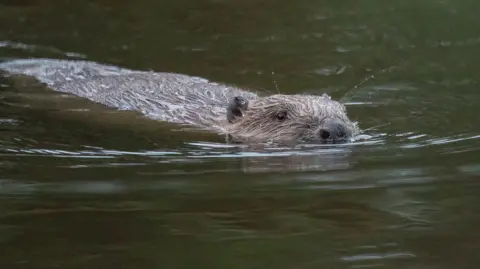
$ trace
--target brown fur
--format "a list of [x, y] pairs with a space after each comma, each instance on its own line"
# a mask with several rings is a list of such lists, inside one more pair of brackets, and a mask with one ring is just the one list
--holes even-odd
[[[279, 94], [261, 97], [255, 93], [234, 87], [211, 82], [202, 78], [170, 73], [137, 71], [84, 61], [75, 61], [44, 59], [34, 59], [30, 60], [17, 60], [0, 64], [0, 68], [11, 74], [31, 75], [56, 91], [73, 94], [117, 109], [139, 111], [147, 117], [153, 119], [190, 125], [228, 135], [232, 141], [263, 141], [338, 142], [349, 139], [359, 132], [357, 125], [349, 120], [344, 106], [327, 95], [283, 95]], [[239, 102], [240, 98], [246, 102]]]
[[[233, 140], [293, 141], [314, 142], [324, 142], [331, 139], [323, 139], [319, 136], [320, 130], [332, 121], [337, 122], [342, 125], [346, 136], [342, 138], [337, 138], [338, 142], [342, 140], [347, 140], [359, 132], [359, 129], [356, 123], [351, 122], [347, 116], [345, 107], [337, 101], [331, 100], [329, 96], [325, 94], [321, 96], [311, 95], [283, 95], [277, 94], [271, 96], [263, 97], [259, 97], [250, 101], [249, 108], [245, 111], [244, 115], [231, 124], [226, 125], [227, 132], [232, 136]], [[277, 118], [278, 113], [283, 113], [287, 115], [282, 121]]]

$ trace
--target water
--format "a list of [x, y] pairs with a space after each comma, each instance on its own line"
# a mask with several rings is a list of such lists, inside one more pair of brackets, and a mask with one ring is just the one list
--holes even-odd
[[186, 73], [240, 86], [261, 92], [276, 92], [275, 81], [281, 93], [327, 93], [347, 104], [350, 117], [368, 131], [373, 138], [348, 145], [322, 147], [305, 145], [290, 148], [230, 146], [217, 135], [183, 130], [180, 126], [148, 121], [133, 113], [117, 112], [92, 103], [53, 92], [29, 81], [15, 83], [1, 77], [0, 100], [0, 266], [4, 268], [260, 268], [479, 268], [480, 190], [476, 181], [480, 175], [480, 130], [477, 113], [480, 42], [479, 1], [323, 1], [319, 0], [281, 1], [152, 1], [93, 1], [0, 1], [0, 59], [42, 57], [90, 60], [135, 69]]

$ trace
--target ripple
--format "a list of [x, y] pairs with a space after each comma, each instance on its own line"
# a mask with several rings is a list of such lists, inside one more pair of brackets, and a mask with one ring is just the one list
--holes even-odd
[[443, 47], [460, 47], [475, 46], [480, 44], [480, 37], [470, 37], [460, 40], [449, 40], [445, 39], [438, 41], [437, 40], [433, 41], [427, 41], [427, 46], [430, 47], [436, 48]]
[[20, 124], [20, 121], [18, 120], [5, 118], [5, 119], [0, 118], [0, 125], [16, 125]]
[[345, 65], [335, 65], [333, 66], [329, 66], [314, 70], [313, 72], [319, 75], [327, 76], [336, 75], [340, 75], [344, 73], [348, 67]]
[[[126, 167], [152, 165], [160, 163], [173, 165], [178, 164], [189, 164], [213, 162], [222, 162], [227, 163], [234, 159], [243, 159], [241, 167], [228, 165], [229, 169], [252, 173], [258, 173], [280, 171], [321, 171], [345, 169], [350, 166], [349, 156], [355, 144], [347, 145], [299, 145], [292, 147], [275, 147], [271, 145], [257, 146], [250, 147], [245, 145], [239, 146], [225, 145], [216, 143], [198, 142], [192, 142], [181, 148], [177, 148], [173, 151], [165, 150], [140, 150], [136, 151], [116, 150], [100, 148], [90, 148], [82, 150], [73, 150], [46, 148], [8, 148], [0, 149], [0, 156], [9, 157], [29, 156], [47, 158], [74, 158], [87, 160], [91, 159], [92, 163], [69, 164], [61, 166], [74, 169], [107, 167]], [[215, 169], [217, 173], [225, 169]], [[92, 161], [101, 159], [103, 161]], [[188, 174], [186, 171], [181, 173]]]
[[[426, 139], [422, 141], [419, 141], [415, 143], [408, 143], [403, 145], [399, 145], [400, 148], [419, 148], [428, 146], [439, 145], [443, 145], [466, 141], [471, 140], [475, 140], [480, 138], [480, 135], [475, 135], [468, 134], [464, 135], [459, 135], [448, 137], [441, 137]], [[406, 138], [410, 140], [421, 138], [425, 138], [428, 136], [425, 134], [415, 134]], [[470, 145], [463, 149], [478, 150], [480, 146], [472, 146]], [[446, 152], [454, 153], [456, 151], [452, 151], [446, 148]]]
[[156, 180], [144, 181], [140, 183], [134, 182], [115, 180], [110, 179], [106, 180], [83, 180], [79, 181], [73, 180], [65, 180], [65, 182], [46, 182], [29, 181], [9, 180], [5, 179], [0, 181], [0, 195], [22, 195], [40, 193], [65, 193], [104, 194], [114, 194], [140, 191], [171, 190], [184, 188], [186, 184], [184, 182], [169, 180]]
[[373, 260], [394, 259], [416, 258], [416, 255], [406, 252], [395, 252], [391, 253], [374, 253], [362, 254], [350, 256], [345, 256], [341, 258], [341, 260], [350, 262], [363, 261]]
[[480, 175], [480, 164], [474, 164], [470, 165], [464, 165], [457, 167], [458, 170], [463, 173], [477, 176]]
[[[393, 186], [403, 186], [429, 184], [436, 181], [451, 179], [455, 176], [446, 174], [440, 178], [432, 175], [433, 171], [442, 170], [439, 168], [435, 169], [431, 168], [430, 169], [412, 168], [405, 167], [396, 169], [378, 169], [360, 172], [356, 172], [349, 169], [339, 170], [333, 170], [320, 174], [310, 171], [292, 176], [297, 182], [301, 183], [296, 188], [301, 190], [312, 189], [340, 190], [374, 188], [381, 188]], [[282, 184], [282, 180], [276, 179], [272, 181], [267, 181], [271, 184]]]
[[31, 45], [18, 42], [8, 41], [0, 41], [0, 48], [18, 49], [21, 50], [32, 52], [46, 52], [58, 54], [74, 58], [86, 59], [87, 57], [86, 55], [78, 53], [72, 52], [65, 52], [53, 47], [35, 45]]
[[[193, 146], [194, 148], [188, 147], [180, 148], [175, 151], [157, 150], [148, 150], [130, 151], [109, 149], [105, 149], [100, 147], [86, 146], [89, 150], [63, 150], [52, 148], [8, 148], [0, 149], [0, 154], [5, 155], [11, 154], [20, 155], [30, 155], [60, 157], [106, 157], [129, 156], [158, 157], [181, 156], [196, 158], [219, 158], [242, 157], [266, 157], [289, 156], [306, 156], [322, 154], [332, 154], [338, 152], [345, 152], [348, 148], [356, 145], [355, 143], [341, 144], [299, 144], [286, 147], [268, 144], [249, 145], [245, 144], [232, 144], [208, 142], [196, 141], [198, 142], [186, 142], [185, 146]], [[357, 138], [359, 140], [369, 139], [372, 136], [364, 135]]]
[[[26, 156], [30, 155], [39, 156], [62, 157], [81, 158], [113, 158], [119, 156], [126, 156], [131, 155], [136, 156], [140, 156], [159, 157], [164, 156], [179, 155], [179, 152], [157, 151], [137, 151], [139, 152], [131, 151], [108, 150], [102, 149], [94, 150], [84, 150], [74, 151], [51, 149], [40, 149], [30, 148], [28, 149], [1, 149], [0, 152], [3, 151], [6, 153], [13, 153], [17, 156]], [[7, 154], [0, 154], [5, 156]]]

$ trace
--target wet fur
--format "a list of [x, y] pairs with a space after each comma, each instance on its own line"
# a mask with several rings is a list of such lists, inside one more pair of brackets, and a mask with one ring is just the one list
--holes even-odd
[[[359, 131], [357, 124], [350, 121], [346, 113], [345, 107], [340, 103], [331, 99], [328, 95], [324, 94], [322, 96], [310, 95], [277, 95], [256, 98], [250, 102], [249, 107], [244, 116], [236, 122], [227, 126], [227, 131], [236, 135], [239, 139], [250, 140], [261, 138], [265, 140], [278, 141], [303, 141], [305, 142], [321, 140], [318, 135], [320, 129], [326, 121], [335, 119], [343, 123], [349, 139]], [[283, 120], [278, 120], [275, 116], [279, 113], [284, 113], [288, 116]]]
[[[0, 63], [0, 68], [11, 74], [17, 74], [33, 76], [54, 90], [73, 94], [121, 110], [137, 110], [152, 119], [190, 125], [229, 135], [236, 141], [259, 140], [281, 141], [285, 140], [312, 141], [318, 140], [318, 129], [326, 119], [335, 118], [343, 121], [350, 137], [359, 131], [357, 126], [348, 119], [344, 106], [325, 95], [320, 96], [308, 95], [276, 95], [261, 97], [255, 93], [230, 86], [211, 82], [203, 78], [171, 73], [162, 73], [138, 71], [90, 62], [43, 59], [34, 59], [30, 60], [17, 60]], [[248, 108], [230, 124], [227, 119], [227, 107], [237, 95], [248, 100]], [[287, 111], [288, 117], [285, 121], [279, 122], [274, 117], [280, 111]]]

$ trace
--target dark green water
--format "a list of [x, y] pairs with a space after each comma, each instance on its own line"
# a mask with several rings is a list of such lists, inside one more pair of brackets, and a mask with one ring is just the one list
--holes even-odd
[[286, 268], [407, 268], [422, 269], [479, 268], [480, 234], [480, 129], [478, 116], [480, 55], [480, 2], [464, 0], [424, 1], [326, 1], [318, 0], [282, 1], [221, 0], [133, 1], [113, 0], [79, 1], [49, 0], [2, 0], [0, 4], [0, 59], [38, 57], [84, 59], [136, 69], [185, 73], [263, 91], [275, 92], [274, 78], [282, 93], [328, 93], [347, 104], [350, 117], [358, 122], [363, 129], [372, 128], [373, 139], [351, 145], [331, 148], [257, 149], [228, 147], [219, 136], [180, 131], [178, 127], [144, 120], [134, 115], [112, 111], [86, 101], [64, 96], [31, 84], [14, 84], [6, 78], [0, 78], [0, 268]]

